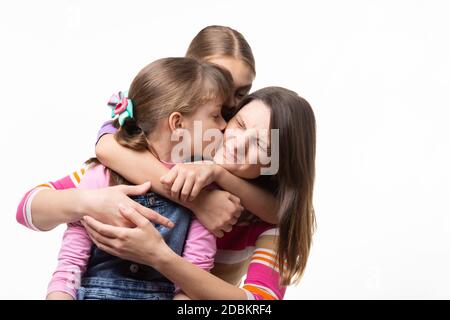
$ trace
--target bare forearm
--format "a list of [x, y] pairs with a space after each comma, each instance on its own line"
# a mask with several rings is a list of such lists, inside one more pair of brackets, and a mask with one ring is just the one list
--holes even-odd
[[156, 262], [152, 261], [149, 264], [153, 263], [155, 268], [166, 276], [170, 280], [178, 285], [188, 297], [194, 300], [246, 300], [247, 296], [243, 290], [233, 285], [232, 285], [194, 265], [188, 261], [177, 255], [172, 251], [168, 251], [166, 254], [162, 255], [161, 260]]
[[220, 185], [224, 189], [240, 198], [242, 205], [249, 211], [264, 221], [269, 223], [278, 224], [278, 219], [277, 215], [278, 205], [276, 198], [271, 193], [249, 182], [234, 175], [222, 167], [218, 166], [217, 170], [216, 183]]
[[34, 226], [41, 230], [51, 230], [60, 224], [73, 222], [81, 219], [84, 209], [84, 199], [82, 194], [82, 190], [76, 189], [68, 189], [64, 190], [40, 190], [35, 196], [31, 204], [32, 220]]

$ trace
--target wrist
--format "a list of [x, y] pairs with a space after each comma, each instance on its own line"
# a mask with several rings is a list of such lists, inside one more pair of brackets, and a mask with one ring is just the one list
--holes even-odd
[[92, 212], [93, 207], [92, 202], [94, 196], [95, 198], [94, 192], [95, 194], [94, 190], [90, 190], [76, 189], [75, 191], [74, 189], [75, 195], [74, 207], [75, 209], [76, 217], [75, 221], [80, 220], [86, 215]]
[[224, 168], [217, 164], [214, 164], [214, 177], [215, 182], [219, 183], [223, 178], [226, 170]]
[[146, 264], [153, 267], [157, 270], [161, 272], [174, 261], [174, 259], [179, 256], [175, 254], [173, 250], [171, 250], [169, 246], [162, 240], [161, 245], [157, 251], [157, 253], [152, 252], [147, 255]]

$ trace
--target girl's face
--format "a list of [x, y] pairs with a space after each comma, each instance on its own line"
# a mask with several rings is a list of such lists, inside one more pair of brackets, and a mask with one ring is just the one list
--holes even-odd
[[214, 161], [219, 164], [232, 173], [242, 178], [251, 179], [258, 177], [261, 173], [261, 168], [267, 165], [261, 164], [260, 153], [267, 155], [270, 148], [270, 120], [271, 112], [268, 106], [259, 100], [253, 100], [241, 108], [239, 111], [228, 123], [225, 130], [223, 143], [215, 154]]
[[226, 69], [231, 73], [233, 80], [234, 85], [233, 92], [229, 100], [225, 103], [223, 112], [226, 120], [230, 119], [231, 117], [226, 118], [226, 115], [233, 115], [236, 111], [237, 106], [244, 96], [248, 94], [251, 88], [255, 76], [252, 70], [248, 64], [243, 60], [230, 57], [225, 57], [219, 56], [208, 59], [208, 62], [216, 64]]
[[[206, 131], [211, 129], [215, 130], [222, 131], [226, 128], [226, 123], [221, 114], [222, 105], [221, 101], [211, 101], [201, 106], [197, 107], [195, 111], [188, 115], [182, 115], [182, 127], [185, 129], [190, 141], [183, 141], [191, 145], [191, 154], [195, 156], [199, 151], [203, 153], [206, 147], [212, 143], [204, 139], [203, 138]], [[214, 140], [215, 144], [213, 148], [217, 147], [217, 143], [222, 142]]]

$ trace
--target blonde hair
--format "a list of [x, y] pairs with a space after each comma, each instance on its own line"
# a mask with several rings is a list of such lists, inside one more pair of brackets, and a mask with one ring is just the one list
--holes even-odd
[[208, 61], [210, 58], [219, 56], [236, 58], [245, 61], [256, 76], [256, 71], [255, 60], [250, 46], [242, 34], [232, 28], [224, 26], [213, 25], [204, 28], [197, 34], [191, 42], [187, 51], [186, 56], [202, 61]]

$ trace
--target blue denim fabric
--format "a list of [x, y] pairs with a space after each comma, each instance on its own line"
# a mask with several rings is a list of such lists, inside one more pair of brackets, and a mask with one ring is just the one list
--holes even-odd
[[[86, 272], [82, 275], [81, 286], [77, 292], [77, 299], [84, 300], [92, 299], [113, 300], [141, 299], [146, 300], [173, 299], [174, 285], [160, 273], [151, 267], [118, 258], [100, 250], [97, 246], [93, 245]], [[132, 199], [146, 207], [150, 208], [171, 220], [175, 225], [172, 230], [160, 225], [154, 225], [161, 234], [166, 242], [175, 253], [181, 255], [184, 245], [191, 217], [191, 212], [187, 209], [157, 194], [152, 192], [139, 196], [131, 196]]]

